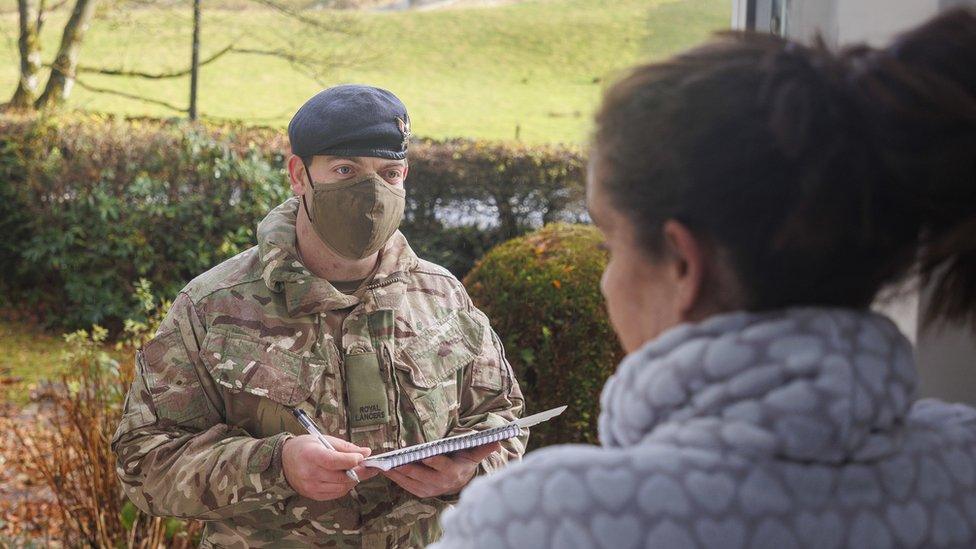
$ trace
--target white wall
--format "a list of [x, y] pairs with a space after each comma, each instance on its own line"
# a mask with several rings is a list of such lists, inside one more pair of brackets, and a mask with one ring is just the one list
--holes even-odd
[[[819, 33], [827, 43], [833, 46], [865, 42], [875, 46], [883, 44], [902, 31], [915, 25], [936, 14], [939, 10], [958, 5], [976, 5], [976, 0], [780, 0], [785, 2], [787, 7], [787, 36], [802, 41], [810, 41]], [[768, 20], [773, 0], [755, 0], [756, 31], [769, 31]], [[732, 29], [745, 29], [748, 0], [732, 0], [733, 11]]]
[[836, 20], [838, 25], [837, 44], [841, 45], [865, 42], [874, 46], [883, 45], [900, 32], [930, 18], [938, 12], [939, 0], [837, 0]]
[[827, 43], [832, 45], [837, 44], [840, 30], [837, 16], [839, 0], [808, 0], [804, 1], [790, 0], [788, 8], [788, 14], [787, 36], [803, 42], [810, 42], [819, 34]]
[[732, 14], [730, 28], [735, 29], [744, 29], [746, 26], [746, 2], [743, 0], [732, 0]]

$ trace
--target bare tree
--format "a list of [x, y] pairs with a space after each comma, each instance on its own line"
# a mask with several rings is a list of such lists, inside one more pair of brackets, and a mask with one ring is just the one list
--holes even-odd
[[[56, 108], [64, 103], [75, 85], [88, 91], [118, 96], [159, 106], [188, 115], [192, 121], [200, 117], [199, 96], [200, 69], [228, 54], [271, 56], [287, 62], [297, 71], [325, 86], [325, 75], [339, 66], [346, 66], [366, 60], [368, 54], [347, 52], [341, 55], [330, 54], [318, 46], [305, 44], [300, 39], [303, 33], [285, 32], [280, 28], [274, 44], [251, 35], [246, 45], [240, 36], [207, 57], [201, 59], [201, 0], [193, 0], [193, 25], [191, 59], [187, 68], [158, 72], [152, 72], [83, 65], [78, 62], [82, 41], [93, 17], [98, 0], [62, 0], [54, 6], [44, 4], [53, 0], [17, 0], [20, 19], [19, 35], [20, 77], [16, 90], [6, 108], [22, 110]], [[103, 86], [96, 86], [82, 80], [85, 74], [150, 79], [165, 79], [190, 77], [189, 105], [184, 107], [157, 99]], [[250, 0], [276, 14], [283, 19], [295, 21], [315, 31], [316, 35], [330, 34], [347, 37], [357, 34], [356, 25], [346, 18], [334, 18], [324, 21], [297, 10], [278, 0]], [[72, 1], [74, 6], [64, 29], [58, 51], [53, 63], [42, 63], [39, 38], [45, 15]], [[42, 94], [37, 95], [42, 68], [50, 68], [50, 75]], [[124, 3], [153, 5], [155, 0], [120, 0]]]
[[64, 0], [53, 6], [47, 6], [45, 0], [18, 0], [19, 26], [18, 52], [20, 60], [18, 85], [9, 103], [3, 106], [10, 109], [23, 110], [52, 107], [61, 104], [70, 92], [73, 81], [73, 76], [81, 43], [94, 11], [96, 0], [76, 0], [71, 16], [65, 25], [59, 49], [44, 91], [37, 97], [41, 67], [40, 34], [47, 12], [61, 8], [69, 0]]
[[[185, 114], [193, 121], [200, 116], [198, 91], [201, 68], [228, 54], [271, 56], [286, 61], [297, 71], [323, 85], [326, 73], [336, 68], [366, 61], [368, 54], [362, 52], [331, 55], [316, 45], [310, 46], [301, 42], [302, 33], [278, 32], [278, 43], [244, 44], [240, 36], [205, 59], [201, 59], [201, 0], [192, 0], [193, 20], [191, 60], [187, 68], [168, 71], [154, 72], [82, 65], [78, 61], [82, 40], [92, 18], [97, 0], [76, 0], [70, 17], [64, 29], [56, 60], [50, 64], [42, 64], [38, 39], [45, 14], [72, 0], [62, 0], [57, 6], [45, 8], [45, 0], [18, 0], [20, 19], [20, 66], [21, 76], [16, 92], [6, 107], [21, 109], [46, 109], [61, 106], [69, 95], [74, 85], [92, 92], [107, 94], [152, 104]], [[146, 79], [169, 79], [190, 76], [189, 105], [184, 107], [160, 100], [86, 82], [78, 77], [85, 74]], [[312, 17], [277, 0], [251, 0], [283, 18], [295, 21], [314, 30], [317, 37], [326, 34], [349, 36], [355, 34], [355, 25], [347, 18], [335, 18], [325, 21]], [[43, 93], [36, 99], [40, 69], [50, 67], [50, 75]], [[127, 0], [131, 3], [145, 4], [144, 0]]]
[[192, 42], [191, 65], [191, 73], [189, 108], [188, 116], [191, 121], [197, 120], [197, 97], [199, 70], [200, 27], [201, 23], [200, 0], [193, 0], [193, 27]]
[[[200, 117], [198, 88], [200, 68], [228, 54], [267, 56], [283, 60], [289, 63], [293, 69], [324, 86], [326, 73], [339, 67], [367, 61], [369, 57], [366, 52], [346, 53], [341, 56], [329, 55], [316, 46], [302, 45], [301, 35], [284, 31], [276, 32], [279, 44], [262, 44], [257, 47], [237, 45], [242, 39], [233, 39], [231, 43], [205, 59], [200, 59], [200, 33], [202, 17], [199, 0], [193, 0], [193, 26], [191, 48], [191, 60], [189, 68], [162, 73], [78, 66], [77, 73], [92, 73], [101, 75], [158, 79], [178, 78], [190, 75], [189, 107], [184, 108], [162, 101], [111, 89], [92, 86], [78, 80], [78, 85], [86, 90], [138, 100], [187, 114], [190, 121]], [[283, 18], [293, 20], [318, 32], [317, 37], [327, 33], [351, 37], [355, 32], [355, 27], [349, 19], [345, 18], [324, 22], [296, 10], [277, 0], [251, 0], [256, 4], [269, 9]]]
[[40, 6], [36, 0], [18, 0], [19, 24], [19, 34], [18, 47], [20, 58], [20, 76], [17, 88], [9, 104], [11, 108], [19, 110], [31, 109], [36, 98], [38, 83], [38, 74], [41, 69], [41, 59], [39, 41], [39, 33], [42, 22], [43, 6], [44, 0], [40, 0]]
[[58, 52], [51, 69], [51, 73], [44, 91], [35, 103], [35, 108], [44, 109], [59, 106], [64, 103], [74, 84], [74, 74], [83, 37], [88, 28], [97, 0], [76, 0], [71, 16], [65, 26]]

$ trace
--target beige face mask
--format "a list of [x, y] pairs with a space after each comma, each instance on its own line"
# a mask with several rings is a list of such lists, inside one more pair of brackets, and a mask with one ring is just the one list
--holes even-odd
[[405, 190], [401, 187], [394, 187], [374, 173], [356, 180], [337, 183], [312, 185], [313, 214], [308, 210], [307, 193], [303, 196], [303, 204], [317, 234], [333, 251], [348, 259], [362, 259], [380, 250], [399, 227], [405, 209]]

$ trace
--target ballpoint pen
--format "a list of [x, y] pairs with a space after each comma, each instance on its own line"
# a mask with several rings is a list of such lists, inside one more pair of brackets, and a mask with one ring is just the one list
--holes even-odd
[[[302, 410], [298, 408], [292, 408], [292, 413], [305, 429], [314, 436], [327, 448], [333, 451], [337, 451], [334, 447], [318, 429], [309, 416]], [[346, 470], [346, 474], [349, 478], [358, 483], [360, 480], [357, 474], [352, 470]]]

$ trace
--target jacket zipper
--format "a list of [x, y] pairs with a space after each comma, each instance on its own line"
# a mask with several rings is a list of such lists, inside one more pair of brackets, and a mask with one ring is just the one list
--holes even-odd
[[401, 275], [398, 273], [385, 278], [381, 281], [372, 283], [367, 285], [365, 289], [370, 290], [385, 286], [393, 283], [401, 281]]

